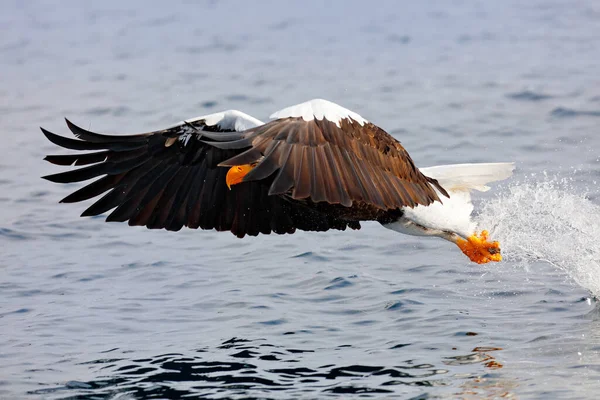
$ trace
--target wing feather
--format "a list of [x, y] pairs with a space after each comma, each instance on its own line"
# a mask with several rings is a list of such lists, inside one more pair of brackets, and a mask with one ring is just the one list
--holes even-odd
[[[284, 117], [250, 130], [246, 136], [233, 144], [216, 144], [222, 148], [235, 148], [242, 143], [258, 151], [246, 152], [243, 157], [245, 163], [257, 163], [257, 167], [243, 178], [245, 182], [260, 180], [275, 174], [270, 194], [286, 194], [293, 200], [309, 200], [314, 203], [340, 204], [351, 208], [354, 201], [381, 210], [391, 210], [419, 205], [428, 205], [435, 201], [440, 201], [436, 188], [441, 194], [448, 195], [435, 179], [428, 178], [419, 171], [406, 151], [399, 142], [380, 128], [370, 123], [361, 124], [349, 118], [334, 123], [325, 118], [309, 120], [298, 117]], [[225, 161], [220, 165], [236, 165], [242, 157]], [[291, 150], [276, 144], [282, 142], [292, 146]], [[281, 157], [281, 151], [289, 151], [289, 156]]]
[[310, 196], [311, 192], [311, 173], [309, 169], [308, 151], [305, 146], [301, 146], [294, 149], [299, 153], [297, 157], [299, 161], [299, 165], [296, 167], [293, 193], [292, 196], [295, 199], [304, 199]]
[[330, 187], [334, 204], [337, 200], [342, 205], [346, 207], [351, 207], [352, 202], [347, 193], [342, 176], [335, 161], [331, 145], [328, 144], [322, 147], [323, 159], [323, 169], [327, 170], [329, 175], [327, 176], [328, 181], [333, 183]]
[[[99, 215], [108, 211], [107, 221], [127, 221], [132, 225], [178, 230], [185, 226], [192, 228], [228, 230], [240, 237], [262, 233], [293, 233], [296, 229], [321, 231], [331, 229], [361, 228], [357, 220], [374, 219], [384, 211], [429, 204], [439, 200], [437, 192], [447, 194], [437, 181], [422, 174], [399, 142], [380, 128], [363, 120], [344, 118], [338, 121], [330, 121], [326, 118], [307, 120], [297, 117], [284, 117], [266, 124], [234, 110], [186, 121], [166, 129], [140, 134], [118, 136], [87, 131], [67, 120], [67, 126], [77, 139], [66, 138], [42, 129], [43, 134], [56, 145], [83, 153], [47, 156], [46, 160], [53, 164], [78, 168], [46, 176], [48, 180], [60, 183], [82, 182], [97, 178], [64, 198], [62, 202], [69, 203], [101, 197], [85, 210], [81, 216]], [[225, 184], [225, 177], [230, 166], [256, 163], [255, 167], [230, 191]], [[330, 213], [321, 204], [351, 210], [371, 210], [372, 214]]]
[[[311, 230], [323, 230], [325, 226], [343, 230], [349, 223], [298, 204], [283, 196], [268, 194], [276, 176], [287, 186], [284, 191], [288, 191], [295, 180], [279, 169], [279, 164], [286, 164], [296, 148], [285, 141], [273, 142], [269, 137], [261, 136], [254, 129], [258, 125], [246, 117], [245, 123], [253, 129], [241, 132], [227, 130], [227, 126], [238, 126], [234, 119], [222, 124], [210, 116], [181, 123], [173, 127], [149, 133], [130, 135], [112, 135], [95, 133], [81, 128], [67, 120], [67, 125], [77, 139], [66, 138], [42, 129], [45, 136], [52, 142], [62, 147], [84, 153], [46, 156], [46, 160], [56, 165], [80, 167], [68, 171], [46, 176], [47, 180], [62, 183], [82, 182], [97, 178], [64, 198], [61, 202], [72, 203], [92, 199], [96, 199], [81, 215], [92, 216], [109, 212], [106, 221], [127, 221], [131, 225], [143, 225], [153, 229], [160, 228], [178, 230], [185, 226], [205, 229], [228, 230], [239, 236], [275, 233], [293, 233], [296, 229]], [[236, 162], [251, 163], [257, 158], [268, 160], [253, 171], [257, 180], [236, 185], [230, 191], [224, 181], [228, 170], [226, 161], [232, 159]], [[264, 154], [253, 145], [254, 141], [269, 150]], [[276, 135], [278, 127], [271, 127], [269, 135]], [[314, 172], [310, 169], [306, 169], [307, 175]]]

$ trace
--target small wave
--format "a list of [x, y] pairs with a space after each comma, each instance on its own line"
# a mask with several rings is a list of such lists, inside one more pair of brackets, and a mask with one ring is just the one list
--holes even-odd
[[507, 94], [506, 97], [516, 100], [527, 101], [540, 101], [552, 98], [553, 96], [549, 95], [528, 90], [524, 90], [519, 92]]
[[210, 101], [205, 101], [200, 104], [201, 107], [204, 108], [210, 109], [211, 108], [215, 108], [218, 104], [218, 102], [216, 101], [212, 101], [208, 100]]
[[554, 117], [565, 118], [583, 116], [600, 117], [600, 111], [592, 110], [577, 110], [569, 108], [563, 107], [557, 107], [551, 111], [550, 115]]
[[87, 109], [84, 113], [89, 116], [101, 116], [110, 115], [116, 117], [124, 116], [130, 113], [132, 111], [128, 107], [124, 106], [116, 106], [114, 107], [94, 107]]
[[490, 235], [502, 244], [504, 259], [527, 269], [535, 262], [546, 262], [564, 271], [577, 283], [590, 291], [596, 297], [600, 296], [600, 225], [600, 207], [589, 200], [580, 188], [578, 189], [573, 179], [553, 177], [544, 174], [541, 179], [528, 178], [523, 182], [513, 183], [500, 195], [484, 204], [477, 220], [479, 226], [489, 227]]
[[304, 252], [293, 256], [290, 258], [304, 258], [312, 262], [327, 262], [331, 260], [327, 257], [316, 253], [317, 252], [307, 251], [309, 252]]
[[17, 231], [7, 228], [1, 228], [0, 226], [0, 238], [5, 238], [11, 240], [26, 240], [31, 239], [31, 236], [25, 233]]

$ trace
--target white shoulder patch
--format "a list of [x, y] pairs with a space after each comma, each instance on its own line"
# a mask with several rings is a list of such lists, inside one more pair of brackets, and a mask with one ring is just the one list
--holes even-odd
[[186, 122], [190, 123], [201, 120], [204, 120], [207, 126], [215, 126], [215, 125], [224, 130], [234, 130], [239, 132], [265, 124], [263, 122], [249, 115], [237, 110], [226, 110], [228, 111], [219, 112], [186, 120], [182, 123]]
[[306, 121], [310, 121], [314, 119], [320, 120], [325, 119], [335, 123], [339, 128], [341, 119], [350, 118], [363, 126], [367, 121], [358, 114], [327, 100], [319, 99], [314, 99], [309, 101], [288, 107], [274, 113], [269, 117], [272, 119], [279, 119], [291, 117], [301, 117]]

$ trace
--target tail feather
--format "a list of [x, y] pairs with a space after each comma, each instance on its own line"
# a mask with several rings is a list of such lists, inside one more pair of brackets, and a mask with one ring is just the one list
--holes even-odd
[[422, 173], [427, 176], [436, 179], [440, 185], [450, 192], [476, 190], [484, 192], [491, 188], [486, 184], [510, 178], [515, 167], [513, 163], [474, 163], [472, 164], [463, 164], [445, 165], [423, 168], [419, 168]]

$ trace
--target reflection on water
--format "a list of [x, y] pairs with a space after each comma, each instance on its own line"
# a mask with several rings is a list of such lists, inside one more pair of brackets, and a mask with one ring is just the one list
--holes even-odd
[[[439, 387], [448, 386], [448, 395], [455, 394], [488, 396], [488, 390], [492, 387], [495, 394], [500, 385], [508, 393], [506, 385], [501, 385], [493, 373], [494, 369], [502, 368], [502, 364], [490, 353], [502, 350], [496, 347], [476, 347], [471, 353], [447, 357], [441, 360], [438, 366], [409, 359], [392, 366], [376, 365], [361, 365], [358, 359], [356, 364], [343, 365], [329, 364], [312, 367], [305, 367], [303, 354], [319, 352], [318, 350], [292, 349], [269, 344], [262, 340], [232, 338], [213, 349], [201, 349], [189, 354], [172, 353], [139, 359], [111, 358], [109, 354], [119, 349], [106, 352], [107, 357], [84, 363], [99, 375], [96, 379], [88, 381], [69, 381], [63, 386], [35, 390], [29, 393], [67, 399], [154, 398], [170, 399], [193, 398], [214, 398], [242, 396], [267, 398], [277, 392], [283, 392], [287, 398], [301, 397], [303, 393], [337, 394], [371, 396], [375, 397], [379, 394], [398, 392], [394, 386]], [[454, 367], [473, 365], [481, 365], [475, 370], [465, 371]]]

